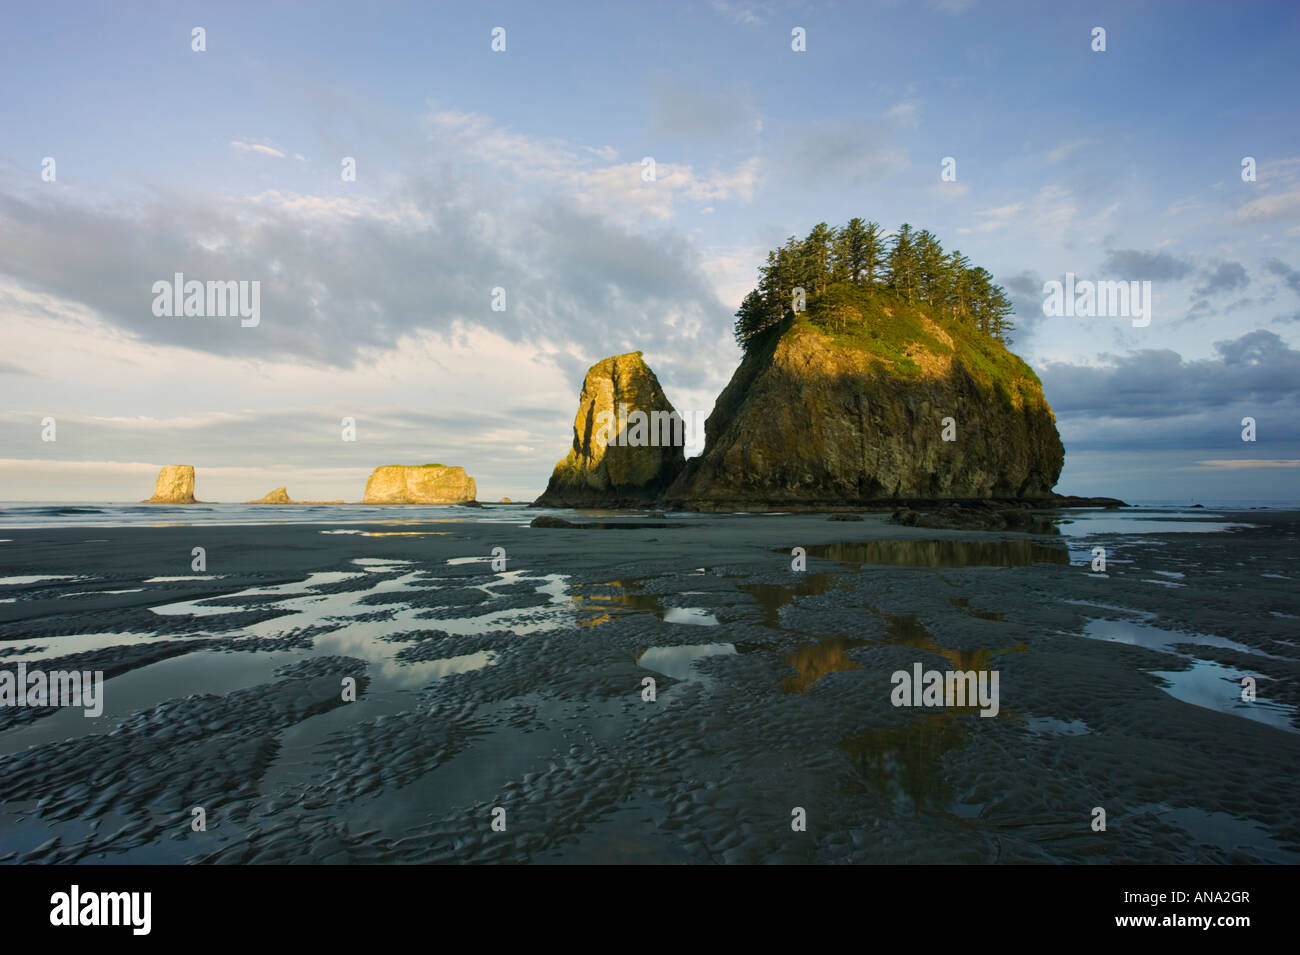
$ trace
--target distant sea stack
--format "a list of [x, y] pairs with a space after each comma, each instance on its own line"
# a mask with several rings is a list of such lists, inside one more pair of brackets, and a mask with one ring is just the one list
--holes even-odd
[[294, 503], [290, 498], [285, 487], [280, 487], [270, 492], [259, 500], [244, 502], [247, 504], [289, 504]]
[[477, 493], [475, 481], [460, 467], [451, 467], [439, 464], [426, 464], [413, 466], [399, 465], [381, 466], [374, 471], [367, 482], [363, 504], [422, 504], [441, 505], [460, 504], [475, 501]]
[[194, 496], [195, 482], [195, 470], [193, 466], [169, 465], [162, 468], [157, 478], [153, 496], [141, 503], [168, 504], [188, 504], [197, 503]]
[[534, 502], [534, 506], [582, 507], [587, 506], [634, 506], [659, 498], [684, 467], [683, 426], [655, 376], [638, 351], [606, 358], [592, 366], [586, 373], [573, 426], [573, 443], [566, 457], [556, 465], [545, 492]]
[[[1053, 415], [1032, 368], [1006, 348], [1010, 303], [985, 270], [969, 268], [959, 253], [945, 254], [930, 233], [899, 229], [892, 249], [882, 248], [877, 227], [855, 220], [841, 231], [819, 226], [804, 240], [793, 239], [770, 256], [759, 285], [738, 311], [737, 334], [746, 354], [706, 422], [706, 446], [664, 496], [669, 505], [706, 509], [856, 505], [876, 502], [987, 499], [1028, 501], [1049, 499], [1064, 463], [1064, 450]], [[804, 309], [792, 310], [802, 291], [807, 296]]]

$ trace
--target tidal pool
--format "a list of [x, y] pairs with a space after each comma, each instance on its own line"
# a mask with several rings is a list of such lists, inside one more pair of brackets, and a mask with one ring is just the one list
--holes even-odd
[[807, 550], [808, 555], [852, 564], [917, 567], [952, 568], [972, 566], [1012, 567], [1039, 564], [1070, 564], [1069, 552], [1065, 549], [1025, 538], [992, 541], [953, 539], [925, 541], [911, 540], [878, 540], [809, 546]]

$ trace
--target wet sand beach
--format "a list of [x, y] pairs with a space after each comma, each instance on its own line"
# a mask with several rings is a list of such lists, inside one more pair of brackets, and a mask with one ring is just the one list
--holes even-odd
[[[669, 527], [581, 530], [531, 528], [528, 507], [493, 507], [478, 517], [440, 517], [430, 508], [367, 524], [106, 524], [0, 529], [0, 669], [103, 670], [104, 709], [96, 718], [72, 708], [0, 707], [0, 860], [8, 862], [343, 862], [1292, 863], [1300, 861], [1299, 513], [1267, 510], [1182, 514], [1063, 511], [1055, 534], [992, 533], [893, 526], [881, 513], [836, 523], [823, 514], [668, 515]], [[969, 708], [893, 706], [891, 673], [924, 669], [998, 671], [1000, 699], [996, 717]], [[1254, 678], [1258, 699], [1242, 701], [1241, 678]], [[1095, 546], [1106, 548], [1106, 572], [1091, 570]], [[793, 547], [807, 550], [806, 570], [791, 570]], [[567, 512], [571, 520], [647, 519]], [[205, 548], [206, 570], [192, 571], [192, 548]], [[191, 830], [194, 808], [205, 810], [207, 831]], [[806, 832], [791, 831], [794, 809], [805, 810]], [[1106, 810], [1106, 831], [1092, 829], [1095, 807]], [[505, 831], [492, 830], [495, 808], [504, 808]], [[643, 700], [645, 677], [655, 679], [656, 699]]]

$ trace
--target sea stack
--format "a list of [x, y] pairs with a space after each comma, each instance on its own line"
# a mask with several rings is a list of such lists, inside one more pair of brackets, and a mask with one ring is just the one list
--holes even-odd
[[294, 503], [288, 494], [286, 487], [281, 487], [271, 491], [260, 500], [245, 502], [248, 504], [290, 504]]
[[169, 465], [162, 468], [157, 478], [153, 496], [141, 503], [166, 504], [188, 504], [197, 503], [194, 496], [195, 482], [195, 470], [193, 466], [183, 465]]
[[427, 464], [414, 466], [398, 465], [382, 466], [374, 470], [367, 483], [363, 503], [370, 504], [415, 504], [438, 505], [462, 504], [475, 501], [477, 492], [474, 479], [468, 476], [462, 467], [451, 467], [439, 464]]
[[684, 425], [664, 393], [656, 377], [637, 351], [607, 358], [593, 365], [586, 373], [573, 426], [572, 445], [566, 457], [556, 465], [545, 492], [534, 502], [534, 506], [580, 507], [585, 506], [636, 506], [659, 498], [684, 467]]
[[902, 500], [931, 501], [966, 499], [1040, 500], [1049, 498], [1063, 466], [1064, 452], [1053, 415], [1034, 371], [997, 340], [929, 308], [893, 297], [874, 299], [853, 290], [800, 316], [790, 316], [755, 339], [706, 422], [706, 446], [664, 496], [669, 505], [701, 509], [843, 506]]

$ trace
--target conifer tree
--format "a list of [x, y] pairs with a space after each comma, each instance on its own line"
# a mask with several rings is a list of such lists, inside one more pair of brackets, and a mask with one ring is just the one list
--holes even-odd
[[834, 273], [837, 279], [868, 287], [872, 286], [879, 266], [880, 252], [879, 225], [873, 222], [867, 224], [860, 218], [855, 217], [836, 233], [834, 243]]
[[801, 283], [809, 295], [823, 292], [830, 280], [833, 231], [826, 222], [822, 222], [814, 226], [802, 244], [801, 248], [803, 271]]
[[884, 255], [882, 235], [882, 230], [878, 223], [871, 221], [867, 223], [863, 237], [863, 266], [862, 283], [869, 291], [876, 285], [881, 271]]
[[917, 281], [917, 263], [912, 231], [909, 224], [904, 223], [896, 235], [889, 255], [888, 266], [888, 281], [890, 286], [906, 297], [908, 303], [912, 303]]
[[994, 283], [992, 275], [981, 267], [971, 267], [969, 260], [958, 251], [945, 253], [937, 237], [926, 229], [915, 233], [907, 222], [900, 227], [886, 253], [879, 224], [854, 217], [840, 230], [818, 222], [803, 240], [791, 235], [780, 247], [769, 252], [765, 264], [760, 267], [758, 286], [745, 297], [735, 316], [735, 338], [746, 349], [760, 333], [792, 316], [794, 288], [802, 287], [811, 300], [836, 283], [856, 286], [870, 296], [887, 287], [910, 303], [924, 302], [937, 312], [971, 325], [982, 333], [1009, 345], [1014, 309], [1004, 289]]
[[991, 334], [1006, 346], [1010, 345], [1012, 341], [1010, 336], [1015, 326], [1010, 317], [1015, 309], [1002, 287], [997, 285], [992, 285], [990, 295], [990, 318]]
[[992, 277], [983, 267], [978, 267], [968, 272], [971, 291], [972, 307], [972, 316], [976, 327], [985, 334], [992, 335], [992, 310], [991, 303], [993, 286]]
[[970, 283], [968, 275], [970, 268], [969, 260], [958, 251], [954, 251], [947, 259], [947, 268], [951, 282], [950, 297], [947, 304], [953, 317], [964, 321], [969, 316], [970, 300]]
[[923, 230], [915, 236], [914, 244], [917, 267], [917, 283], [921, 299], [931, 304], [941, 304], [947, 293], [946, 262], [942, 248], [936, 237], [927, 230]]
[[746, 349], [750, 341], [765, 327], [766, 313], [762, 294], [756, 289], [747, 294], [735, 315], [736, 319], [734, 333], [737, 344]]

